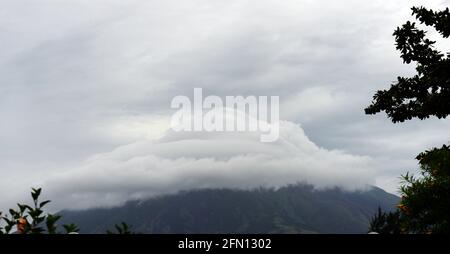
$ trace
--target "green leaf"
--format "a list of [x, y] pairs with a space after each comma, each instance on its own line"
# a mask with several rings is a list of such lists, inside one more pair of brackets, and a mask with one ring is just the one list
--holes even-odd
[[8, 233], [11, 231], [12, 227], [12, 225], [8, 225], [6, 226], [5, 227], [5, 232]]
[[12, 226], [16, 223], [11, 220], [5, 217], [3, 217], [4, 221], [9, 225]]
[[38, 189], [32, 188], [32, 190], [31, 195], [33, 200], [36, 201], [37, 201], [41, 193], [41, 190], [43, 189], [39, 188]]
[[34, 219], [38, 218], [43, 212], [42, 210], [38, 209], [34, 209], [30, 211], [29, 210], [29, 215]]
[[60, 215], [56, 215], [48, 214], [48, 215], [46, 219], [47, 222], [50, 223], [56, 223], [61, 217]]
[[39, 207], [41, 208], [52, 201], [48, 200], [47, 200], [42, 202], [39, 204]]
[[[117, 232], [117, 234], [132, 234], [132, 232], [130, 230], [130, 225], [129, 227], [126, 223], [122, 222], [121, 224], [115, 224], [115, 226], [114, 226]], [[115, 232], [108, 230], [105, 232], [108, 234], [115, 234]]]
[[9, 213], [10, 213], [12, 217], [17, 217], [17, 213], [18, 214], [15, 210], [11, 209], [9, 209]]
[[78, 227], [74, 224], [67, 224], [63, 225], [63, 227], [66, 231], [67, 234], [72, 233], [77, 233], [79, 231]]
[[22, 204], [20, 204], [18, 203], [17, 205], [19, 208], [21, 214], [23, 214], [27, 208], [27, 206]]

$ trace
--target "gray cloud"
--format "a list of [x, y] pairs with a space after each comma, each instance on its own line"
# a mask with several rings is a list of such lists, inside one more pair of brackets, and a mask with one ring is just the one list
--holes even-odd
[[232, 132], [214, 133], [173, 132], [169, 130], [162, 138], [152, 141], [141, 141], [117, 148], [111, 152], [95, 156], [84, 162], [82, 166], [53, 175], [42, 184], [47, 191], [55, 193], [54, 198], [59, 207], [78, 209], [95, 206], [107, 206], [118, 205], [132, 198], [145, 198], [151, 196], [198, 188], [237, 188], [244, 189], [262, 186], [271, 187], [279, 187], [300, 182], [308, 182], [319, 188], [331, 188], [337, 186], [347, 190], [365, 189], [374, 182], [375, 162], [368, 157], [350, 155], [339, 151], [331, 151], [318, 147], [307, 138], [300, 127], [290, 122], [281, 122], [280, 139], [273, 143], [260, 143], [258, 134], [251, 132], [236, 133]]
[[[170, 114], [170, 99], [176, 95], [191, 95], [194, 87], [203, 87], [206, 94], [220, 95], [281, 95], [281, 119], [300, 124], [308, 137], [318, 146], [348, 154], [369, 156], [379, 166], [372, 177], [374, 183], [395, 192], [398, 175], [416, 167], [413, 157], [424, 149], [440, 145], [450, 139], [449, 121], [432, 120], [393, 125], [382, 115], [372, 117], [363, 115], [363, 108], [369, 104], [372, 94], [378, 89], [386, 88], [397, 76], [412, 74], [413, 66], [404, 66], [394, 48], [393, 29], [410, 18], [410, 6], [417, 4], [434, 7], [443, 6], [446, 1], [371, 1], [349, 0], [339, 2], [302, 0], [226, 1], [118, 1], [4, 1], [0, 16], [0, 39], [3, 48], [0, 52], [0, 174], [0, 192], [9, 194], [2, 199], [1, 207], [23, 197], [30, 186], [37, 185], [66, 172], [84, 171], [86, 158], [150, 138], [161, 137], [164, 121]], [[119, 195], [122, 184], [117, 184], [117, 195], [124, 197], [131, 193], [127, 188]]]

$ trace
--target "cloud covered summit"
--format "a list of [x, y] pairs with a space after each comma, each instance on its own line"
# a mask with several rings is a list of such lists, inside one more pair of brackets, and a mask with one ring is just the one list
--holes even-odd
[[374, 162], [368, 157], [357, 156], [338, 151], [321, 148], [310, 141], [299, 126], [290, 122], [282, 121], [280, 125], [280, 139], [273, 143], [261, 143], [257, 132], [175, 132], [168, 130], [164, 136], [156, 140], [141, 141], [119, 147], [111, 152], [97, 155], [92, 157], [80, 166], [60, 173], [47, 180], [44, 185], [45, 189], [52, 193], [58, 193], [53, 197], [62, 207], [79, 209], [96, 206], [112, 206], [121, 204], [128, 200], [173, 193], [184, 190], [207, 188], [229, 188], [248, 189], [260, 187], [281, 187], [286, 185], [306, 182], [312, 184], [317, 188], [325, 188], [340, 187], [347, 190], [365, 189], [374, 181]]

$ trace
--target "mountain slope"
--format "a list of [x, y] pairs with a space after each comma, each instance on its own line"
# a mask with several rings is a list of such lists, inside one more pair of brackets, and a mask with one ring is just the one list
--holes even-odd
[[378, 207], [388, 210], [393, 209], [398, 201], [398, 197], [375, 187], [369, 191], [361, 192], [347, 192], [337, 189], [317, 191], [308, 185], [295, 185], [281, 188], [277, 190], [267, 189], [261, 189], [249, 191], [240, 190], [220, 189], [195, 190], [151, 199], [144, 201], [131, 201], [120, 207], [112, 208], [93, 209], [84, 211], [61, 211], [64, 223], [75, 223], [80, 227], [82, 233], [102, 233], [115, 224], [123, 221], [133, 226], [134, 231], [145, 233], [366, 233], [370, 219], [375, 213]]

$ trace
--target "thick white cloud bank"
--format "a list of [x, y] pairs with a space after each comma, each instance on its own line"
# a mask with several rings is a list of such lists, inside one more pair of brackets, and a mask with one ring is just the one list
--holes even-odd
[[[416, 154], [450, 141], [450, 121], [433, 119], [393, 125], [384, 115], [366, 116], [363, 110], [369, 104], [376, 90], [388, 88], [398, 75], [407, 76], [414, 75], [414, 65], [403, 65], [391, 34], [395, 28], [412, 19], [410, 6], [423, 5], [437, 10], [448, 6], [449, 0], [344, 0], [340, 1], [320, 0], [126, 0], [40, 0], [3, 0], [0, 14], [0, 79], [0, 210], [4, 210], [20, 201], [29, 201], [29, 187], [44, 187], [44, 195], [60, 208], [118, 204], [129, 198], [137, 198], [194, 187], [234, 186], [247, 188], [262, 184], [277, 186], [281, 184], [306, 180], [320, 187], [341, 185], [350, 189], [372, 183], [391, 192], [397, 192], [399, 175], [417, 169]], [[284, 122], [280, 142], [269, 144], [259, 143], [259, 134], [202, 133], [165, 134], [171, 99], [177, 95], [192, 96], [194, 87], [203, 87], [205, 95], [230, 96], [280, 96], [280, 119], [300, 124], [303, 128]], [[438, 50], [449, 51], [450, 45], [441, 40], [437, 44]], [[429, 35], [437, 39], [436, 32], [431, 29]]]
[[130, 199], [138, 199], [185, 190], [207, 188], [233, 188], [246, 189], [260, 187], [276, 187], [303, 182], [313, 184], [316, 188], [341, 187], [347, 190], [364, 189], [374, 180], [374, 165], [369, 157], [356, 156], [337, 151], [327, 150], [317, 146], [309, 140], [299, 125], [283, 120], [280, 124], [280, 139], [272, 143], [260, 143], [258, 132], [174, 132], [169, 129], [161, 139], [141, 141], [120, 147], [111, 152], [97, 155], [89, 159], [81, 166], [54, 176], [43, 185], [45, 189], [55, 195], [55, 202], [60, 207], [78, 209], [101, 206], [110, 206], [119, 205]]

